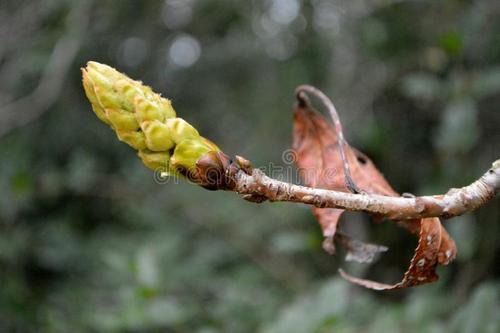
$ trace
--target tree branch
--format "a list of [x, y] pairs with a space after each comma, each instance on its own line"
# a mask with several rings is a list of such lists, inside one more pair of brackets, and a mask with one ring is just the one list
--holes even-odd
[[493, 198], [500, 190], [500, 159], [493, 163], [490, 169], [476, 181], [469, 185], [458, 189], [452, 188], [446, 194], [440, 195], [424, 196], [412, 198], [394, 197], [372, 194], [357, 194], [314, 188], [292, 184], [273, 179], [267, 176], [259, 169], [244, 170], [240, 168], [231, 178], [235, 181], [229, 189], [241, 194], [249, 201], [260, 202], [267, 200], [272, 201], [282, 201], [303, 203], [323, 208], [338, 208], [353, 211], [362, 211], [373, 214], [382, 215], [394, 220], [415, 219], [429, 217], [437, 217], [448, 218], [460, 215], [474, 210], [484, 205]]

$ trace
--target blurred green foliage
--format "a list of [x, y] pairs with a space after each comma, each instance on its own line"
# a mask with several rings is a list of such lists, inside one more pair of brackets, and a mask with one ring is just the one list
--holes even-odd
[[471, 182], [497, 158], [500, 145], [500, 10], [497, 1], [337, 1], [321, 0], [217, 1], [213, 0], [131, 1], [6, 1], [0, 2], [0, 332], [495, 332], [499, 331], [500, 206], [498, 198], [476, 212], [444, 223], [458, 242], [459, 256], [451, 266], [440, 269], [441, 282], [411, 290], [386, 293], [370, 292], [339, 279], [336, 271], [340, 264], [352, 272], [387, 282], [398, 281], [407, 266], [415, 240], [389, 223], [374, 226], [360, 214], [345, 214], [341, 227], [354, 236], [390, 246], [390, 250], [380, 262], [370, 267], [344, 264], [341, 255], [332, 258], [322, 251], [320, 230], [307, 207], [289, 204], [250, 204], [229, 193], [207, 191], [185, 183], [158, 184], [129, 147], [119, 142], [91, 111], [81, 86], [79, 69], [90, 59], [109, 64], [144, 82], [171, 98], [178, 113], [230, 154], [239, 153], [260, 166], [285, 165], [280, 156], [291, 144], [293, 89], [300, 84], [312, 83], [328, 93], [337, 104], [349, 142], [368, 153], [399, 192], [436, 193]]

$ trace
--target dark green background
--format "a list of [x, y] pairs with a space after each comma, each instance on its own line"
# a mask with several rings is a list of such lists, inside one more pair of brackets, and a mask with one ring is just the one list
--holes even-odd
[[442, 280], [435, 284], [397, 292], [372, 292], [340, 280], [337, 270], [341, 266], [354, 274], [392, 283], [400, 280], [417, 241], [390, 223], [374, 226], [361, 214], [345, 214], [341, 227], [355, 237], [389, 246], [391, 251], [372, 267], [344, 263], [342, 255], [330, 257], [321, 248], [321, 233], [307, 206], [288, 204], [250, 204], [231, 193], [210, 192], [189, 184], [158, 184], [129, 147], [119, 142], [112, 131], [96, 119], [83, 93], [79, 69], [90, 59], [108, 64], [151, 86], [172, 100], [177, 112], [228, 153], [244, 155], [259, 166], [286, 166], [281, 154], [291, 146], [293, 90], [299, 84], [310, 83], [324, 90], [336, 103], [349, 141], [371, 157], [398, 191], [419, 194], [441, 193], [453, 186], [464, 186], [483, 173], [500, 154], [500, 7], [497, 1], [298, 1], [294, 0], [242, 1], [21, 1], [0, 0], [0, 332], [496, 332], [500, 331], [500, 207], [498, 198], [476, 212], [444, 222], [460, 249], [455, 263], [438, 269]]

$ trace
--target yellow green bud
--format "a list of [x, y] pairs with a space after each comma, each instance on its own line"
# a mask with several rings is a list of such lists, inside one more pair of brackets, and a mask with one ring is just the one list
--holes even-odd
[[112, 127], [119, 139], [137, 150], [139, 156], [148, 168], [174, 174], [184, 175], [199, 182], [205, 178], [198, 176], [196, 162], [205, 154], [209, 152], [220, 152], [219, 148], [209, 140], [200, 136], [197, 130], [186, 121], [177, 117], [170, 101], [157, 94], [149, 87], [144, 85], [139, 81], [135, 81], [111, 67], [95, 62], [89, 62], [82, 72], [84, 89], [94, 111], [98, 118]]
[[86, 95], [91, 103], [94, 112], [100, 120], [104, 122], [109, 124], [108, 118], [106, 117], [104, 109], [101, 106], [98, 100], [94, 90], [95, 85], [92, 80], [87, 71], [83, 69], [82, 71], [83, 79], [83, 85]]
[[114, 85], [114, 89], [122, 96], [124, 109], [132, 113], [134, 109], [134, 101], [136, 96], [141, 95], [140, 90], [135, 87], [133, 83], [126, 79], [118, 79]]
[[165, 123], [169, 130], [171, 134], [172, 140], [177, 144], [183, 141], [183, 140], [191, 138], [192, 139], [199, 138], [200, 136], [197, 130], [182, 118], [173, 118], [171, 119], [166, 119]]
[[120, 141], [124, 142], [131, 146], [133, 148], [137, 150], [141, 150], [146, 149], [146, 145], [145, 138], [144, 134], [142, 132], [134, 131], [126, 131], [116, 130], [117, 135]]
[[146, 140], [146, 144], [149, 149], [153, 151], [167, 151], [174, 147], [175, 144], [170, 134], [169, 129], [167, 125], [157, 120], [152, 121], [142, 122], [142, 128], [145, 134]]
[[200, 141], [204, 143], [203, 144], [207, 146], [211, 151], [214, 151], [217, 152], [221, 150], [215, 145], [217, 144], [214, 143], [210, 140], [206, 138], [202, 137], [200, 137]]
[[168, 168], [169, 164], [170, 156], [169, 152], [154, 152], [146, 150], [138, 150], [138, 155], [147, 167], [153, 170], [159, 170], [163, 172], [169, 172]]
[[177, 117], [176, 116], [176, 114], [173, 108], [170, 100], [162, 98], [160, 98], [159, 102], [160, 106], [163, 110], [166, 119], [173, 118]]
[[106, 109], [105, 112], [107, 119], [111, 124], [115, 130], [133, 131], [137, 131], [139, 129], [139, 125], [134, 114], [124, 110], [120, 109]]
[[162, 108], [159, 107], [158, 103], [150, 98], [140, 96], [136, 96], [134, 102], [134, 106], [137, 118], [139, 122], [158, 120], [163, 122], [166, 118]]
[[205, 140], [199, 139], [186, 139], [176, 145], [174, 152], [170, 160], [171, 166], [182, 173], [187, 172], [194, 172], [196, 169], [196, 163], [198, 159], [208, 152], [213, 150], [213, 146], [212, 146]]

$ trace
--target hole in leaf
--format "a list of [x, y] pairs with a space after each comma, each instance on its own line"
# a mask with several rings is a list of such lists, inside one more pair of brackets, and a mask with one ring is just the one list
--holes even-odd
[[368, 162], [367, 161], [366, 157], [359, 155], [357, 155], [357, 160], [360, 164], [364, 165]]

